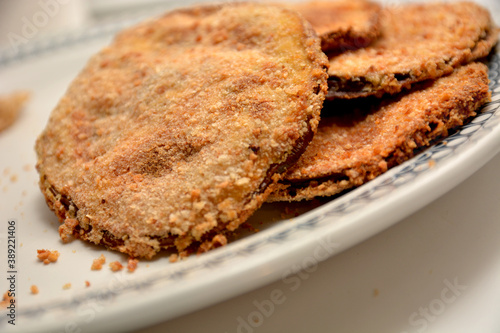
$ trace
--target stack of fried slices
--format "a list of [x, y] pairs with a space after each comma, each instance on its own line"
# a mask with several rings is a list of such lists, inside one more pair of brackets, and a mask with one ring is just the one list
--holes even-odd
[[[494, 25], [487, 10], [471, 2], [454, 2], [396, 5], [389, 7], [366, 7], [379, 16], [376, 21], [377, 28], [368, 30], [380, 32], [378, 37], [367, 46], [353, 49], [353, 45], [341, 49], [325, 50], [329, 57], [328, 93], [318, 130], [312, 142], [299, 160], [288, 172], [268, 200], [274, 201], [311, 199], [318, 196], [331, 196], [360, 185], [412, 157], [417, 149], [428, 145], [435, 140], [442, 138], [476, 114], [477, 109], [489, 100], [487, 67], [478, 61], [484, 61], [497, 41], [499, 31]], [[313, 3], [306, 10], [302, 4], [297, 7], [300, 11], [304, 10], [314, 26], [314, 10], [319, 7], [323, 12], [320, 17], [327, 16], [327, 4], [335, 11], [335, 3]]]
[[161, 250], [170, 250], [181, 256], [207, 251], [227, 243], [227, 238], [266, 201], [295, 201], [333, 195], [362, 184], [411, 157], [417, 148], [425, 146], [467, 121], [490, 98], [486, 65], [474, 62], [487, 56], [499, 36], [486, 9], [471, 3], [421, 4], [387, 7], [363, 0], [338, 1], [295, 4], [275, 4], [237, 3], [199, 6], [176, 10], [121, 32], [110, 45], [94, 56], [72, 83], [54, 110], [36, 145], [41, 189], [49, 206], [63, 223], [59, 229], [62, 239], [80, 238], [137, 257], [151, 258]]

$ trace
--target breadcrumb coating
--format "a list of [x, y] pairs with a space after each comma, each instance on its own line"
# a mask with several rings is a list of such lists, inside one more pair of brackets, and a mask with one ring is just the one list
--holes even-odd
[[353, 187], [362, 185], [413, 156], [417, 148], [428, 146], [433, 140], [447, 136], [449, 130], [462, 125], [466, 119], [475, 115], [475, 111], [482, 105], [490, 100], [489, 83], [486, 65], [479, 63], [473, 63], [458, 69], [451, 75], [423, 84], [406, 94], [401, 94], [390, 99], [379, 101], [369, 99], [362, 105], [353, 101], [345, 101], [340, 104], [333, 103], [325, 108], [318, 131], [313, 140], [295, 166], [291, 168], [277, 190], [267, 199], [271, 201], [296, 201], [313, 198], [317, 196], [331, 196]]
[[426, 3], [389, 6], [383, 9], [381, 19], [381, 37], [368, 47], [339, 54], [330, 55], [329, 84], [328, 99], [339, 98], [349, 99], [374, 95], [380, 97], [385, 94], [393, 94], [410, 87], [414, 83], [429, 79], [434, 79], [450, 73], [456, 68], [477, 59], [487, 56], [497, 41], [499, 30], [495, 27], [488, 10], [476, 4], [468, 2], [451, 2], [449, 3]]
[[173, 11], [120, 33], [110, 45], [93, 57], [71, 85], [52, 113], [48, 124], [36, 143], [41, 189], [49, 206], [64, 224], [59, 231], [63, 239], [73, 236], [126, 253], [135, 258], [151, 258], [162, 249], [171, 249], [183, 256], [190, 251], [203, 252], [227, 243], [226, 235], [243, 223], [265, 200], [280, 176], [302, 153], [316, 131], [327, 85], [327, 58], [321, 50], [319, 39], [309, 24], [295, 12], [273, 6], [245, 3], [235, 3], [216, 6], [202, 6]]
[[309, 1], [290, 4], [289, 7], [299, 12], [305, 19], [309, 21], [321, 39], [321, 46], [324, 51], [333, 52], [341, 52], [366, 47], [379, 37], [380, 33], [380, 18], [381, 6], [377, 3], [371, 1], [361, 0], [337, 0], [333, 1]]

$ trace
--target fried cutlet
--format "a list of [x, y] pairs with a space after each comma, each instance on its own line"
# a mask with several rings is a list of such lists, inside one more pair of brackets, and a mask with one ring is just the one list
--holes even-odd
[[239, 227], [265, 200], [280, 176], [302, 153], [316, 131], [327, 85], [327, 58], [321, 50], [319, 40], [308, 22], [295, 12], [277, 7], [246, 3], [233, 3], [176, 10], [120, 33], [111, 44], [93, 57], [73, 82], [52, 113], [45, 129], [36, 142], [41, 189], [49, 206], [63, 223], [59, 230], [63, 240], [76, 237], [137, 257], [151, 258], [162, 249], [172, 249], [181, 254], [205, 251], [227, 243], [226, 236]]
[[428, 146], [432, 140], [448, 136], [449, 130], [461, 125], [468, 118], [475, 115], [475, 111], [490, 99], [488, 84], [487, 68], [484, 64], [473, 63], [455, 70], [452, 74], [430, 82], [422, 83], [407, 94], [400, 94], [388, 99], [384, 99], [373, 105], [374, 99], [365, 99], [364, 104], [356, 100], [342, 100], [338, 103], [345, 106], [341, 110], [335, 102], [326, 106], [316, 135], [295, 166], [288, 171], [278, 190], [271, 194], [268, 201], [296, 201], [313, 198], [317, 196], [330, 196], [350, 188], [361, 185], [413, 156], [417, 148]]
[[450, 73], [457, 67], [488, 55], [498, 38], [498, 32], [487, 10], [473, 3], [465, 2], [453, 2], [449, 3], [435, 3], [396, 5], [385, 8], [381, 17], [381, 37], [368, 47], [335, 55], [330, 55], [329, 84], [328, 98], [355, 98], [373, 95], [379, 97], [387, 93], [392, 94], [397, 93], [415, 83], [428, 79], [434, 79]]
[[309, 21], [321, 39], [321, 43], [323, 51], [340, 52], [356, 49], [368, 46], [371, 43], [379, 36], [380, 30], [379, 18], [381, 10], [380, 4], [365, 0], [336, 0], [334, 1], [318, 1], [300, 2], [289, 6], [297, 11]]

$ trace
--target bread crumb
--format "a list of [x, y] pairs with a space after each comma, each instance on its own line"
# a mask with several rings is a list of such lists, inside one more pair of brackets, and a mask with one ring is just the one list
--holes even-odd
[[120, 271], [123, 267], [123, 266], [120, 262], [116, 261], [109, 263], [109, 266], [113, 272]]
[[0, 96], [0, 131], [1, 131], [12, 125], [18, 117], [22, 109], [29, 98], [29, 92], [23, 91], [19, 91], [6, 95]]
[[73, 232], [75, 229], [79, 224], [78, 220], [69, 218], [68, 218], [64, 220], [64, 223], [60, 225], [58, 229], [60, 237], [63, 242], [64, 243], [68, 243], [72, 241], [73, 239]]
[[180, 257], [176, 254], [171, 254], [169, 257], [169, 262], [173, 263], [178, 261], [178, 257]]
[[71, 287], [71, 283], [67, 283], [65, 284], [64, 284], [62, 288], [65, 290], [72, 288]]
[[58, 251], [54, 250], [47, 250], [43, 249], [41, 250], [37, 250], [37, 258], [45, 264], [53, 263], [57, 261], [59, 256], [60, 255]]
[[85, 282], [85, 286], [88, 287], [90, 287], [90, 283], [87, 279]]
[[2, 302], [1, 300], [0, 305], [0, 309], [3, 308], [7, 308], [11, 303], [15, 303], [15, 301], [14, 297], [12, 297], [9, 291], [8, 291], [3, 294]]
[[37, 286], [35, 285], [31, 285], [30, 289], [32, 294], [36, 295], [37, 294], [39, 293], [39, 290]]
[[93, 260], [92, 267], [91, 265], [91, 270], [100, 270], [102, 269], [102, 265], [105, 263], [106, 259], [104, 255], [102, 253], [101, 256], [98, 258]]
[[137, 268], [137, 263], [138, 265], [139, 260], [129, 257], [131, 258], [128, 259], [127, 268], [130, 273], [133, 273]]

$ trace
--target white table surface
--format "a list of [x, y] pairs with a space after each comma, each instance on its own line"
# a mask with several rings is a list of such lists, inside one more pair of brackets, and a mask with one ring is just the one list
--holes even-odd
[[[173, 332], [239, 332], [243, 333], [288, 332], [500, 332], [500, 176], [500, 155], [497, 155], [471, 177], [434, 202], [385, 231], [342, 253], [326, 260], [309, 270], [196, 312], [138, 331], [142, 333]], [[500, 20], [500, 0], [483, 0], [493, 13], [496, 21]], [[99, 6], [110, 12], [117, 1], [103, 1]], [[282, 295], [278, 304], [270, 301], [277, 289]]]

